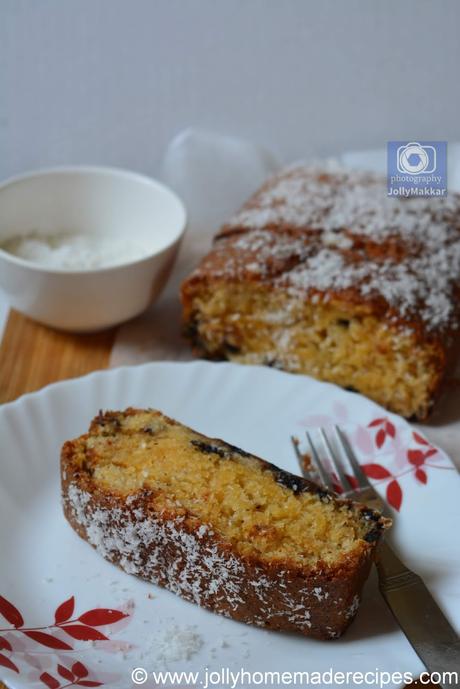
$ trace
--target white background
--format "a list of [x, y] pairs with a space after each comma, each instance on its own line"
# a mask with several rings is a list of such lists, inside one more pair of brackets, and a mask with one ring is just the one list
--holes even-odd
[[189, 125], [245, 137], [263, 144], [284, 160], [313, 155], [336, 154], [345, 150], [384, 146], [388, 139], [459, 139], [460, 2], [453, 0], [243, 0], [0, 0], [0, 179], [29, 168], [71, 162], [114, 164], [156, 174], [166, 144], [176, 132]]

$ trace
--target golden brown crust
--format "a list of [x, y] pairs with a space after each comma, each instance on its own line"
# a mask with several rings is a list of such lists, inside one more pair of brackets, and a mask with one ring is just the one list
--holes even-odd
[[[188, 600], [235, 620], [279, 630], [294, 631], [320, 638], [335, 638], [341, 635], [357, 612], [362, 587], [368, 575], [377, 544], [389, 522], [363, 506], [358, 507], [368, 527], [365, 540], [333, 567], [322, 563], [310, 570], [293, 562], [272, 563], [241, 555], [207, 525], [202, 523], [193, 515], [155, 510], [148, 489], [124, 497], [98, 488], [84, 463], [76, 459], [82, 442], [106, 424], [115, 424], [120, 412], [108, 412], [93, 421], [88, 435], [64, 444], [61, 455], [62, 496], [65, 516], [77, 533], [99, 551], [104, 557], [128, 572], [164, 587]], [[294, 491], [320, 492], [327, 501], [337, 499], [310, 482], [283, 471], [258, 458], [261, 467], [270, 469], [281, 484]], [[204, 442], [216, 443], [232, 452], [240, 450], [223, 442], [202, 436]], [[136, 414], [139, 410], [127, 410], [126, 414]]]

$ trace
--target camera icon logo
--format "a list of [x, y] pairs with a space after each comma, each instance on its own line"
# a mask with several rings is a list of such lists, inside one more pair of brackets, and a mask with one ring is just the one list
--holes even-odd
[[403, 146], [400, 146], [397, 150], [397, 158], [396, 160], [398, 172], [405, 174], [418, 175], [423, 173], [428, 174], [433, 173], [436, 169], [436, 149], [430, 145], [422, 145], [416, 142], [410, 142]]

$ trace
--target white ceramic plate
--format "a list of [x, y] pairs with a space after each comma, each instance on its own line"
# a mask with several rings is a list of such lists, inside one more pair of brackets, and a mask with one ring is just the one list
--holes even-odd
[[[230, 670], [265, 671], [379, 671], [420, 673], [423, 667], [392, 619], [377, 591], [375, 575], [367, 582], [362, 606], [354, 623], [341, 640], [324, 642], [248, 627], [212, 614], [165, 591], [127, 575], [105, 561], [73, 532], [62, 516], [59, 495], [59, 450], [63, 441], [84, 432], [99, 408], [119, 409], [130, 405], [155, 407], [202, 432], [223, 438], [262, 456], [288, 470], [298, 471], [289, 441], [290, 433], [299, 434], [308, 426], [338, 422], [347, 428], [363, 463], [373, 466], [367, 471], [381, 477], [377, 485], [399, 509], [391, 538], [408, 563], [421, 574], [453, 625], [460, 625], [460, 603], [458, 592], [459, 551], [452, 546], [452, 530], [460, 518], [459, 477], [445, 453], [431, 446], [406, 423], [363, 397], [311, 379], [266, 368], [199, 362], [191, 363], [157, 363], [102, 372], [51, 386], [0, 408], [0, 436], [2, 440], [0, 504], [0, 628], [0, 656], [0, 676], [14, 689], [33, 687], [107, 686], [126, 689], [132, 685], [131, 670], [139, 665], [150, 671], [167, 668], [179, 671]], [[191, 641], [202, 641], [202, 648], [187, 660], [182, 658], [187, 642], [168, 663], [175, 642], [174, 625]], [[100, 612], [81, 616], [92, 609], [119, 609], [128, 616]], [[169, 638], [169, 650], [162, 654], [165, 633]], [[99, 633], [110, 637], [109, 641], [94, 640]], [[207, 685], [204, 673], [194, 683]], [[66, 644], [73, 650], [49, 648]], [[145, 687], [157, 686], [150, 676]]]

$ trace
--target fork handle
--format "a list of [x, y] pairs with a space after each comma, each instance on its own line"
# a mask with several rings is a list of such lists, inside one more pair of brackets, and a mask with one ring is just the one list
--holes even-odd
[[[392, 613], [429, 673], [458, 672], [460, 668], [460, 639], [435, 601], [420, 577], [405, 566], [385, 541], [379, 548], [376, 562], [379, 578], [379, 588]], [[456, 685], [440, 684], [444, 687]]]

